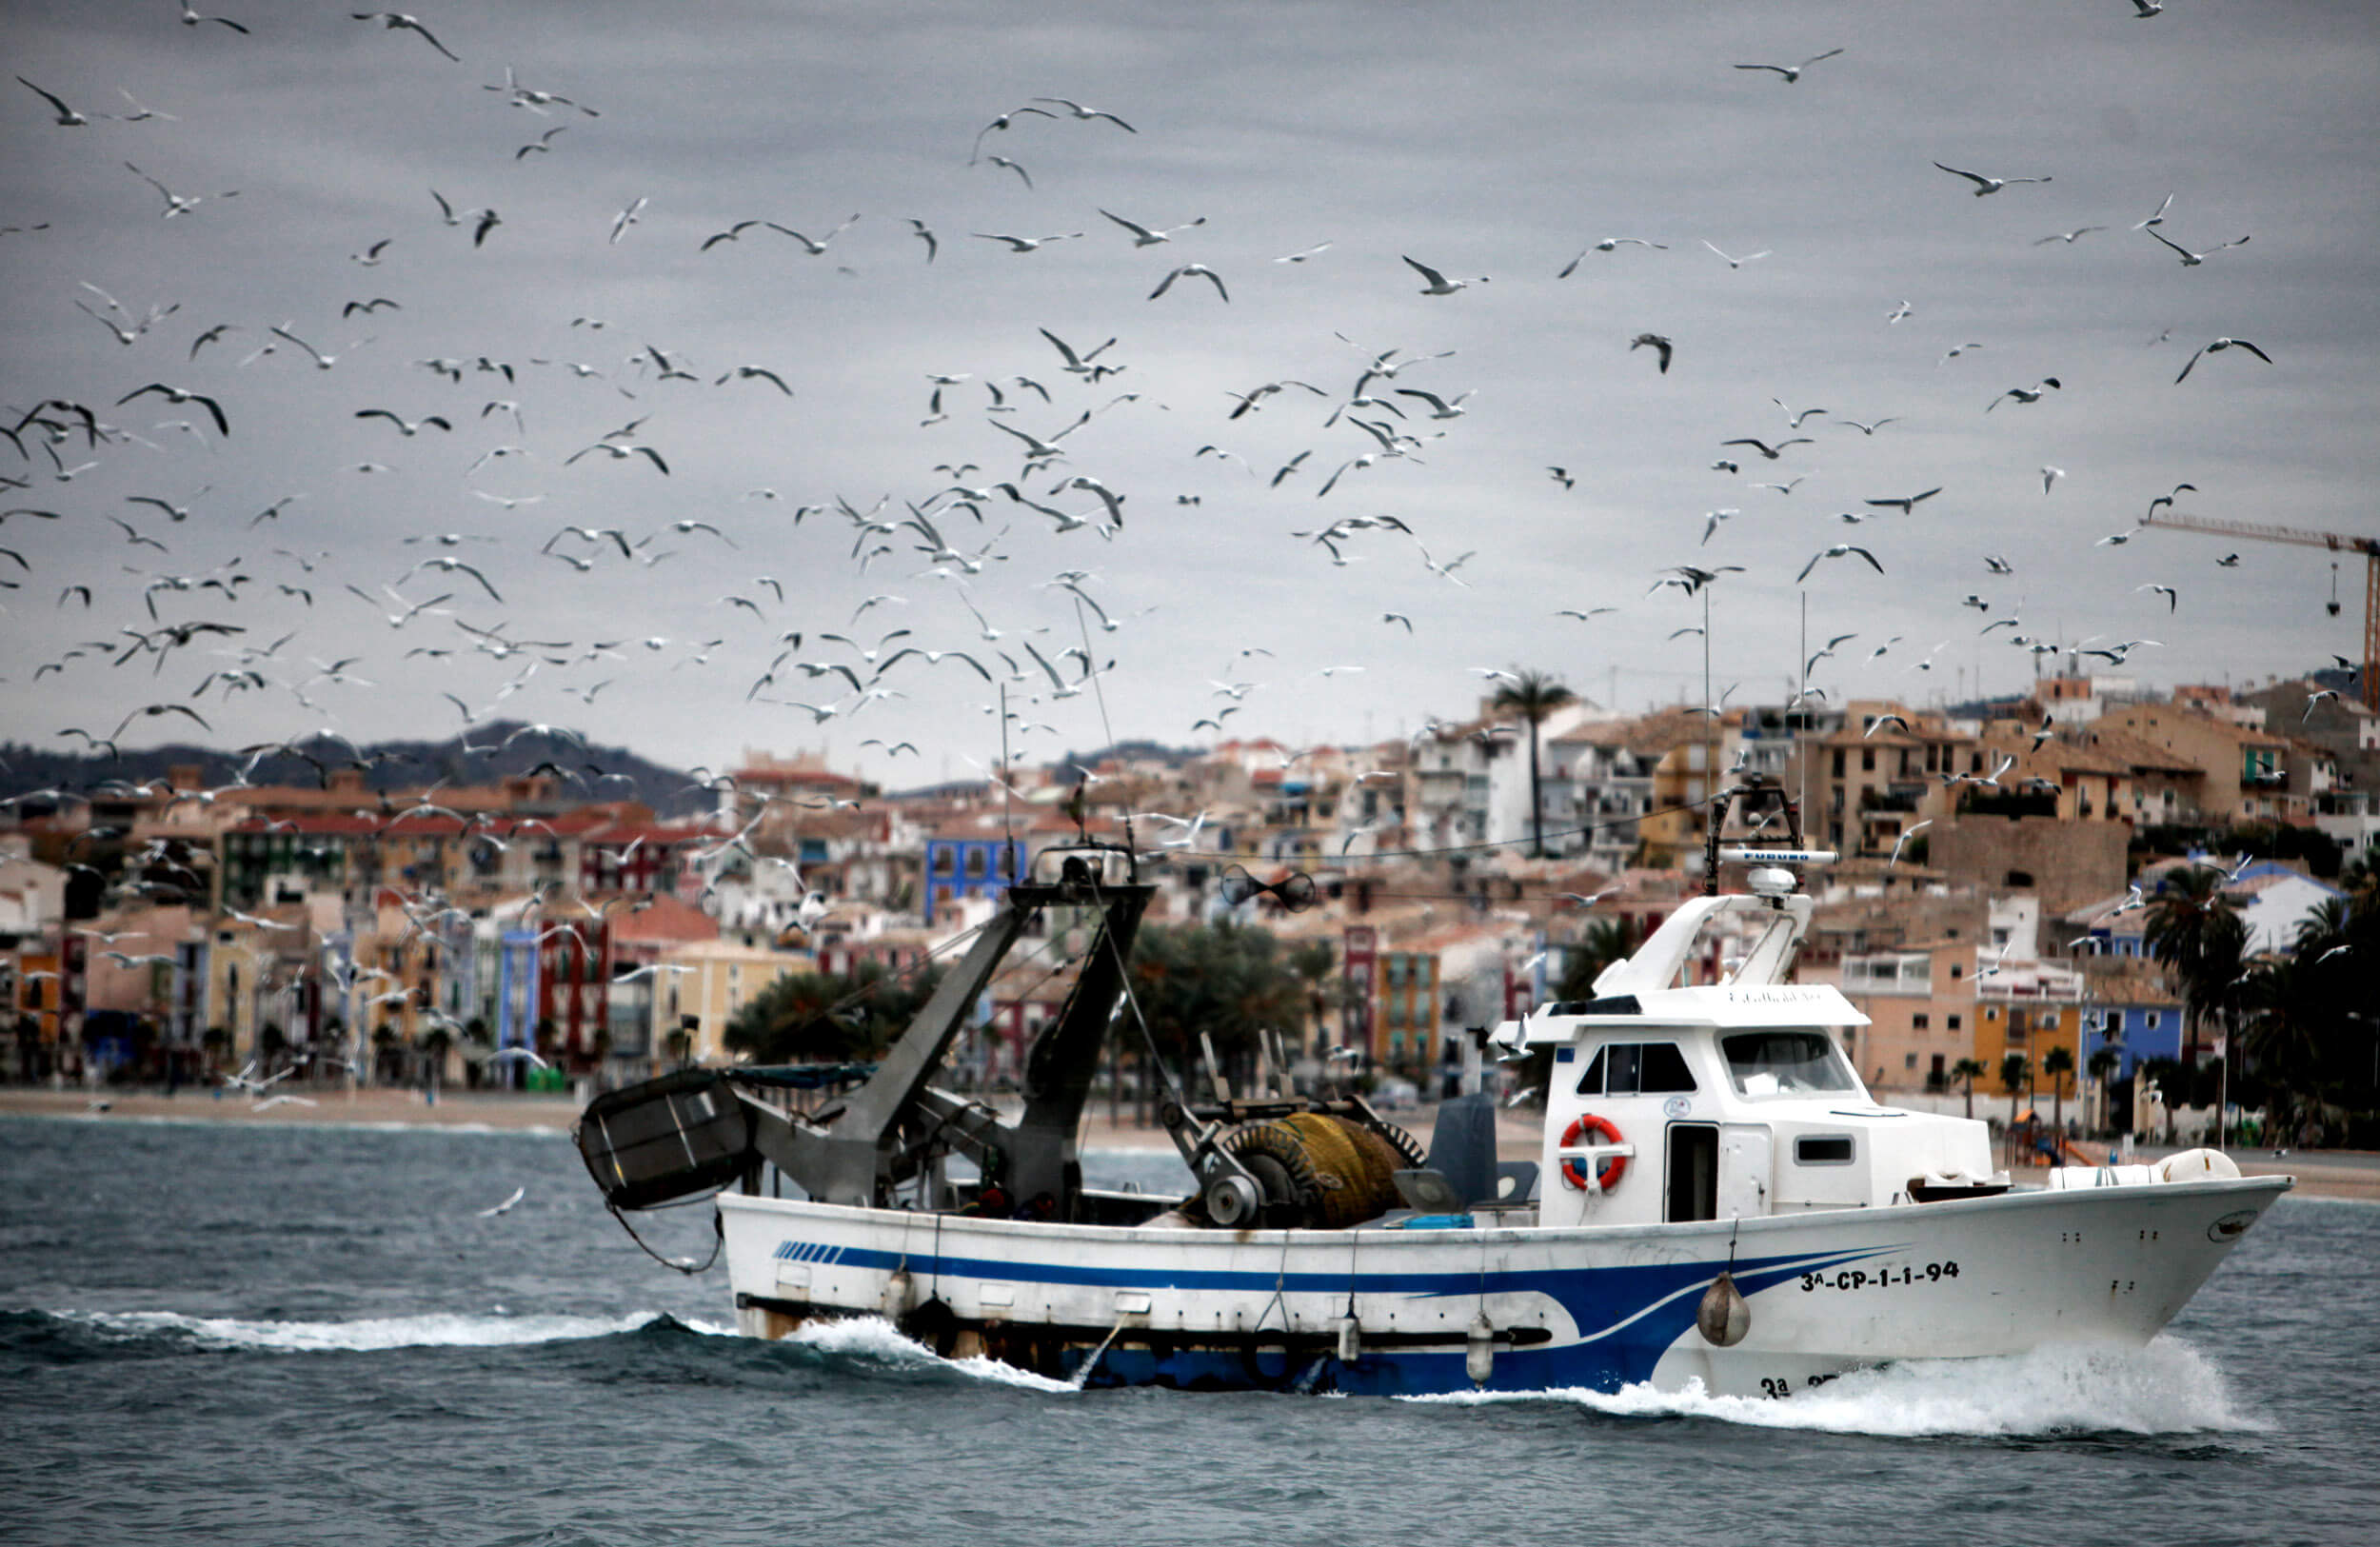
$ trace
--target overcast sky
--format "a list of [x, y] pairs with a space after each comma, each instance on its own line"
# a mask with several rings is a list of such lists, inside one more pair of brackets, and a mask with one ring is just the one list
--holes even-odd
[[[2016, 691], [2035, 658], [2007, 640], [2147, 640], [2123, 669], [2149, 682], [2241, 681], [2359, 655], [2363, 575], [2320, 551], [2152, 530], [2111, 545], [2178, 482], [2190, 514], [2380, 536], [2373, 512], [2380, 232], [2380, 12], [2366, 5], [2179, 1], [2141, 21], [2127, 0], [1947, 5], [641, 4], [536, 0], [421, 10], [437, 42], [294, 0], [213, 0], [248, 32], [180, 22], [174, 1], [20, 3], [0, 16], [10, 69], [93, 121], [65, 128], [34, 91], [6, 83], [0, 226], [6, 302], [8, 423], [45, 399], [79, 401], [139, 440], [0, 449], [20, 514], [0, 525], [0, 732], [44, 744], [167, 702], [193, 707], [228, 745], [308, 733], [446, 735], [473, 714], [563, 724], [683, 765], [807, 747], [899, 788], [997, 757], [991, 688], [960, 660], [900, 662], [872, 701], [796, 663], [868, 667], [859, 648], [962, 650], [1008, 676], [1020, 756], [1047, 758], [1113, 735], [1179, 743], [1249, 683], [1224, 730], [1306, 743], [1380, 738], [1471, 711], [1486, 667], [1536, 666], [1628, 711], [1700, 694], [1701, 600], [1652, 587], [1670, 565], [1742, 565], [1714, 588], [1713, 671], [1738, 702], [1780, 702], [1795, 680], [1804, 564], [1836, 542], [1873, 551], [1821, 561], [1806, 582], [1810, 636], [1857, 635], [1811, 678], [1833, 699]], [[933, 504], [965, 465], [1092, 524], [1070, 530], [998, 493], [974, 516]], [[66, 651], [150, 627], [158, 620], [235, 625], [159, 659]], [[858, 530], [836, 500], [892, 524], [915, 502], [982, 572], [934, 574], [917, 528]], [[1101, 690], [1053, 697], [1028, 641], [1074, 685], [1086, 616]], [[974, 147], [996, 115], [1057, 96], [1128, 121], [1021, 115]], [[1055, 462], [1021, 476], [1020, 431], [1045, 438], [1093, 409]], [[200, 683], [289, 632], [253, 691]], [[1330, 425], [1374, 355], [1418, 362]], [[626, 425], [668, 465], [575, 453]], [[203, 405], [123, 395], [150, 382], [209, 394], [230, 421], [221, 439]], [[1070, 375], [1040, 328], [1099, 354], [1100, 383]], [[1411, 526], [1355, 531], [1332, 553], [1301, 533], [1372, 515]], [[704, 252], [708, 236], [754, 219], [825, 238], [821, 257], [762, 225]], [[567, 647], [491, 656], [460, 625]], [[1420, 440], [1323, 483], [1378, 444], [1353, 418]], [[484, 245], [441, 218], [433, 188], [459, 212], [496, 210]], [[1112, 541], [1095, 493], [1058, 486], [1083, 474], [1124, 497]], [[198, 731], [164, 714], [134, 719], [128, 745]], [[1479, 285], [1428, 296], [1403, 255]], [[1998, 178], [2049, 178], [1982, 196], [1934, 161]], [[2207, 259], [2192, 268], [2137, 228], [2172, 194], [2159, 232]], [[1108, 632], [1050, 579], [1069, 569], [1115, 625]], [[1205, 222], [1141, 248], [1101, 209], [1157, 228]], [[1291, 386], [1235, 422], [1233, 395], [1287, 378]], [[1735, 65], [1795, 62], [1835, 49], [1796, 82]], [[1019, 254], [971, 232], [1069, 237]], [[367, 408], [451, 421], [409, 437]], [[1801, 436], [1777, 461], [1724, 441]], [[1468, 398], [1452, 420], [1397, 387]], [[1906, 517], [1864, 503], [1941, 488]], [[199, 204], [179, 215], [126, 162]], [[324, 370], [273, 325], [336, 359]]]

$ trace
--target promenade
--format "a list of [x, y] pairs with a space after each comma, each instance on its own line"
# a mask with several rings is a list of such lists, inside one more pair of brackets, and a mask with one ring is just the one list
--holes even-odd
[[[89, 1093], [19, 1087], [0, 1089], [0, 1112], [103, 1121], [173, 1121], [267, 1124], [340, 1123], [551, 1131], [566, 1135], [577, 1119], [578, 1105], [567, 1096], [476, 1092], [442, 1093], [434, 1103], [416, 1091], [377, 1088], [300, 1092], [301, 1099], [259, 1109], [252, 1099], [190, 1088], [169, 1097], [159, 1091]], [[2232, 1158], [2247, 1176], [2291, 1175], [2305, 1196], [2380, 1202], [2380, 1155], [2359, 1151], [2294, 1151], [2279, 1159], [2263, 1149], [2232, 1152]], [[1086, 1150], [1165, 1150], [1171, 1143], [1161, 1128], [1108, 1121], [1102, 1103], [1094, 1103], [1081, 1140]], [[1540, 1134], [1533, 1114], [1523, 1111], [1498, 1114], [1498, 1151], [1504, 1159], [1536, 1159]], [[1424, 1109], [1383, 1114], [1427, 1142], [1434, 1113]], [[2013, 1174], [2018, 1186], [2039, 1185], [2046, 1174], [2042, 1168], [2025, 1166]], [[2144, 1147], [2138, 1159], [2153, 1161], [2171, 1151]]]

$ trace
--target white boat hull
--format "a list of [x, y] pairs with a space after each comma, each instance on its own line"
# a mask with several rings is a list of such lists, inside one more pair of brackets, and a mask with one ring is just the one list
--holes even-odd
[[[982, 1354], [1086, 1383], [1398, 1393], [1700, 1384], [1713, 1394], [1782, 1396], [1852, 1369], [1903, 1359], [2003, 1356], [2052, 1343], [2143, 1344], [2173, 1317], [2290, 1180], [2259, 1178], [2007, 1194], [1984, 1199], [1694, 1223], [1620, 1227], [1219, 1231], [1050, 1224], [724, 1195], [718, 1200], [740, 1327], [750, 1336], [783, 1338], [811, 1319], [886, 1315], [948, 1354]], [[1751, 1314], [1742, 1341], [1719, 1348], [1696, 1330], [1696, 1312], [1711, 1283], [1730, 1270]]]

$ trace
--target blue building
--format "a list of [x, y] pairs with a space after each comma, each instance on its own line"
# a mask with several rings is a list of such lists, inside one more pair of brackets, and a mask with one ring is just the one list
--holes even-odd
[[2088, 1070], [2091, 1059], [2102, 1046], [2113, 1046], [2122, 1060], [2113, 1077], [2118, 1081], [2131, 1078], [2141, 1063], [2153, 1059], [2180, 1060], [2183, 1016], [2179, 1005], [2170, 1002], [2111, 1002], [2103, 997], [2083, 1011], [2083, 1064]]
[[929, 837], [924, 844], [922, 915], [927, 925], [934, 922], [939, 912], [947, 912], [961, 898], [997, 895], [1022, 876], [1025, 867], [1023, 843], [1010, 838]]

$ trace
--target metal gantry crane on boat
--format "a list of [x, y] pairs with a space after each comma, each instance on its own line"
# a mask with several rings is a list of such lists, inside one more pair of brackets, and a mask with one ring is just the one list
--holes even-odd
[[[2356, 694], [2370, 704], [2380, 677], [2380, 539], [2175, 513], [2152, 513], [2142, 524], [2151, 528], [2172, 528], [2216, 536], [2323, 548], [2335, 552], [2361, 553], [2367, 557], [2366, 595], [2362, 658]], [[2339, 609], [2334, 595], [2329, 607], [2334, 616]]]

